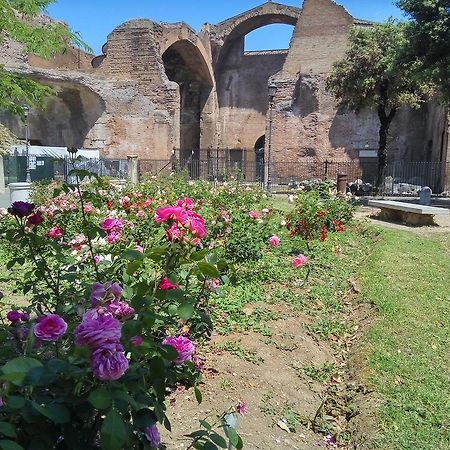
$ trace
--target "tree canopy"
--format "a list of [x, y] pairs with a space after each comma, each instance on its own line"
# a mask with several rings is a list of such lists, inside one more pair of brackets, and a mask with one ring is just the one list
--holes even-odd
[[[41, 23], [36, 19], [41, 14], [45, 13], [45, 8], [56, 0], [0, 0], [0, 46], [7, 40], [11, 40], [24, 44], [24, 52], [28, 54], [35, 54], [44, 58], [49, 58], [54, 54], [64, 52], [70, 43], [86, 48], [85, 44], [81, 41], [77, 33], [73, 33], [65, 24], [59, 22]], [[8, 71], [0, 64], [0, 109], [6, 109], [17, 115], [23, 116], [23, 105], [39, 105], [45, 97], [51, 93], [51, 89], [29, 78], [18, 75]]]
[[397, 0], [398, 6], [404, 10], [410, 20], [406, 30], [407, 36], [410, 42], [410, 46], [408, 50], [408, 55], [410, 60], [414, 61], [417, 71], [417, 76], [425, 80], [433, 80], [439, 88], [444, 98], [450, 103], [450, 0]]
[[405, 50], [409, 44], [406, 35], [406, 24], [390, 20], [385, 23], [366, 28], [356, 27], [352, 30], [349, 49], [342, 60], [335, 63], [332, 73], [327, 80], [327, 89], [332, 92], [341, 107], [351, 111], [357, 111], [367, 107], [376, 109], [380, 122], [380, 133], [378, 155], [379, 159], [378, 184], [381, 183], [382, 171], [387, 161], [387, 142], [391, 123], [400, 107], [405, 105], [415, 108], [419, 107], [433, 91], [433, 84], [418, 79], [415, 75], [417, 66], [404, 58]]

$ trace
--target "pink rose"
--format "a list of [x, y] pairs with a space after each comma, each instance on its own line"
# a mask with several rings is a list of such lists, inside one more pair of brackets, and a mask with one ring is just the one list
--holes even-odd
[[249, 217], [255, 220], [259, 219], [260, 217], [259, 213], [256, 211], [250, 211], [249, 213]]
[[274, 235], [273, 236], [269, 238], [269, 245], [272, 247], [276, 247], [280, 246], [281, 242], [280, 238], [278, 236]]
[[188, 214], [186, 210], [180, 207], [176, 206], [166, 206], [156, 210], [155, 215], [155, 221], [159, 224], [164, 222], [168, 222], [172, 220], [180, 223], [183, 225], [185, 224], [188, 218]]
[[64, 229], [59, 227], [52, 227], [47, 234], [47, 238], [48, 237], [52, 239], [59, 239], [63, 236], [64, 232]]
[[83, 209], [86, 214], [89, 214], [93, 212], [94, 208], [92, 204], [86, 204]]
[[99, 314], [97, 310], [93, 309], [86, 312], [80, 325], [79, 324], [75, 330], [76, 345], [85, 346], [92, 348], [98, 348], [108, 344], [120, 342], [121, 334], [121, 323], [110, 315], [108, 314], [105, 315]]
[[166, 345], [171, 346], [176, 349], [178, 353], [178, 358], [173, 362], [177, 365], [180, 365], [187, 361], [192, 360], [192, 357], [195, 351], [195, 346], [193, 342], [189, 338], [182, 336], [176, 337], [169, 337], [163, 340], [163, 344]]
[[168, 277], [164, 277], [159, 286], [159, 289], [164, 290], [174, 290], [179, 288], [179, 285], [177, 284], [173, 284]]
[[307, 264], [308, 262], [308, 257], [306, 257], [306, 256], [302, 254], [293, 259], [292, 264], [295, 268], [300, 268]]
[[122, 347], [118, 342], [113, 344], [108, 344], [94, 350], [91, 355], [91, 368], [95, 377], [102, 381], [117, 380], [123, 376], [129, 367], [129, 363], [126, 357]]
[[66, 333], [68, 325], [59, 315], [51, 314], [44, 317], [40, 318], [34, 329], [34, 333], [37, 338], [42, 341], [49, 341], [51, 342], [56, 341], [60, 338]]
[[131, 338], [131, 343], [134, 347], [138, 347], [142, 345], [144, 341], [142, 337], [140, 336], [133, 336], [135, 337]]

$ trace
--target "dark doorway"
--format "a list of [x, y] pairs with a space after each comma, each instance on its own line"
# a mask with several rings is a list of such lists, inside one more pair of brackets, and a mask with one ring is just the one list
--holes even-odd
[[205, 62], [199, 50], [189, 41], [182, 40], [176, 42], [166, 50], [162, 56], [167, 76], [170, 80], [175, 82], [179, 85], [180, 93], [180, 155], [181, 159], [186, 159], [190, 158], [198, 159], [201, 142], [201, 131], [202, 113], [211, 91], [212, 87], [212, 82]]
[[263, 183], [265, 180], [265, 175], [264, 177], [265, 172], [264, 168], [265, 164], [265, 134], [256, 141], [255, 146], [255, 172], [256, 180]]

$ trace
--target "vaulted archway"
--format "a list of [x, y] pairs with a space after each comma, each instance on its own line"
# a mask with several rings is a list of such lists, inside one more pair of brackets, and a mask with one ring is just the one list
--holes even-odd
[[201, 146], [202, 122], [202, 117], [204, 109], [212, 90], [213, 84], [212, 76], [204, 58], [197, 47], [187, 40], [179, 40], [174, 43], [163, 53], [162, 58], [168, 79], [175, 82], [179, 85], [180, 101], [179, 136], [179, 147], [182, 158], [187, 158], [194, 150], [194, 155], [198, 157], [199, 150]]

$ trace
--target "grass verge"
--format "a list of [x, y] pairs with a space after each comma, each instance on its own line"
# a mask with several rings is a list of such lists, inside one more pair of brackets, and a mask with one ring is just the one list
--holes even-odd
[[[382, 401], [382, 405], [376, 413], [380, 434], [376, 439], [374, 446], [386, 450], [400, 449], [405, 450], [445, 450], [450, 448], [450, 358], [449, 354], [450, 334], [450, 235], [437, 235], [433, 237], [421, 237], [408, 232], [383, 231], [383, 242], [378, 245], [363, 270], [361, 279], [363, 287], [362, 294], [364, 299], [374, 304], [378, 312], [378, 320], [365, 336], [363, 347], [367, 360], [361, 362], [365, 377]], [[368, 374], [363, 368], [367, 363], [369, 367]]]

